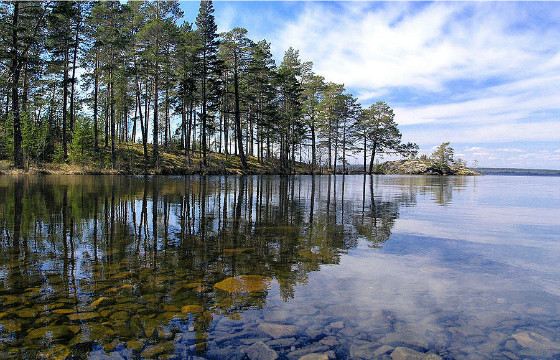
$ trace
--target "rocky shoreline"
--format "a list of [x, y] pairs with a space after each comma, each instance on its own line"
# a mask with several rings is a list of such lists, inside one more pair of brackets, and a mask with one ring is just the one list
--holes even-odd
[[480, 173], [472, 169], [465, 166], [461, 161], [450, 165], [448, 171], [443, 172], [435, 168], [429, 160], [417, 159], [408, 159], [404, 160], [388, 161], [380, 165], [377, 170], [378, 173], [392, 175], [444, 175], [467, 176], [475, 176], [480, 175]]

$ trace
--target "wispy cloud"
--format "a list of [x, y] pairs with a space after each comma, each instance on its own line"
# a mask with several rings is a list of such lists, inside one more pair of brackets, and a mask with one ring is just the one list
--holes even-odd
[[333, 5], [322, 3], [309, 3], [299, 15], [277, 32], [276, 44], [278, 49], [286, 49], [289, 45], [300, 49], [303, 56], [314, 61], [318, 71], [329, 78], [355, 88], [362, 88], [367, 91], [400, 87], [413, 87], [428, 91], [441, 91], [447, 89], [447, 82], [461, 79], [484, 80], [490, 77], [504, 77], [510, 79], [523, 79], [538, 73], [540, 67], [558, 68], [560, 60], [554, 38], [560, 33], [556, 30], [514, 29], [516, 22], [522, 14], [507, 6], [486, 4], [434, 3], [427, 5], [393, 3], [368, 8], [367, 3], [348, 3]]
[[[520, 160], [522, 153], [502, 151], [498, 148], [516, 148], [510, 144], [522, 144], [521, 149], [534, 153], [543, 149], [554, 155], [560, 140], [560, 51], [557, 40], [560, 36], [557, 20], [560, 15], [560, 7], [552, 3], [510, 2], [435, 2], [431, 3], [417, 2], [274, 2], [226, 3], [218, 2], [216, 13], [220, 30], [234, 26], [246, 26], [254, 39], [266, 38], [271, 41], [274, 55], [278, 61], [289, 46], [299, 49], [303, 59], [313, 61], [315, 70], [329, 80], [343, 83], [366, 105], [378, 100], [386, 100], [393, 106], [406, 140], [416, 141], [426, 153], [437, 143], [450, 140], [458, 149], [482, 145], [493, 153], [486, 159], [497, 158], [503, 163], [511, 155]], [[524, 163], [524, 167], [536, 166], [560, 168], [560, 161], [550, 156], [536, 164]], [[489, 160], [485, 165], [498, 164]]]

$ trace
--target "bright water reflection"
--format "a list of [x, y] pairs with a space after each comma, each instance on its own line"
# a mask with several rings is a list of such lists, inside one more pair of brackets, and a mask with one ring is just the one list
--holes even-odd
[[479, 358], [554, 357], [560, 355], [560, 272], [557, 265], [560, 254], [560, 178], [486, 177], [475, 178], [326, 176], [320, 177], [176, 177], [166, 178], [69, 176], [0, 177], [0, 357], [126, 357], [272, 358], [296, 359], [311, 353], [332, 358], [385, 358], [394, 351], [427, 353], [447, 358]]

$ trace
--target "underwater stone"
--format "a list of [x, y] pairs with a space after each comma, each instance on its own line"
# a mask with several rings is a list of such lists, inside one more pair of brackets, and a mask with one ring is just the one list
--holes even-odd
[[192, 314], [204, 312], [202, 306], [198, 305], [186, 305], [181, 308], [181, 312], [184, 314]]
[[56, 309], [52, 311], [53, 314], [62, 315], [66, 315], [71, 314], [75, 312], [75, 310], [71, 309], [61, 308], [63, 309]]
[[276, 339], [286, 337], [294, 337], [297, 333], [297, 328], [292, 325], [288, 325], [269, 323], [262, 323], [258, 325], [258, 330]]
[[85, 312], [81, 313], [76, 313], [67, 315], [68, 319], [71, 321], [86, 321], [95, 319], [100, 317], [99, 313], [95, 312]]
[[300, 360], [327, 360], [336, 358], [334, 352], [330, 351], [329, 352], [321, 353], [312, 353], [304, 355], [303, 356], [298, 359]]
[[15, 312], [16, 315], [21, 318], [33, 318], [37, 316], [37, 311], [35, 311], [31, 309], [22, 309]]
[[77, 326], [69, 326], [59, 325], [57, 326], [50, 326], [29, 331], [29, 332], [25, 338], [26, 342], [31, 342], [45, 338], [49, 338], [55, 340], [64, 339], [68, 339], [72, 337], [81, 329]]
[[376, 357], [389, 353], [389, 352], [393, 351], [394, 348], [392, 346], [388, 345], [382, 345], [373, 352], [373, 356]]
[[71, 354], [70, 350], [66, 346], [58, 344], [52, 346], [47, 350], [43, 351], [38, 354], [38, 358], [40, 359], [59, 360], [65, 360]]
[[266, 277], [258, 275], [240, 275], [242, 276], [230, 277], [225, 279], [219, 282], [214, 285], [215, 288], [229, 293], [246, 293], [263, 292], [267, 290], [269, 285], [270, 279]]
[[392, 360], [440, 360], [442, 359], [439, 355], [422, 353], [409, 348], [403, 347], [397, 347], [391, 354]]
[[255, 343], [247, 348], [243, 350], [247, 356], [250, 360], [274, 360], [278, 358], [278, 354], [272, 349], [263, 342], [260, 341]]
[[140, 352], [144, 346], [145, 342], [142, 340], [131, 340], [126, 343], [128, 349], [129, 349], [136, 352]]
[[516, 333], [512, 336], [517, 342], [520, 346], [527, 348], [540, 351], [560, 351], [560, 343], [556, 343], [544, 336], [535, 332], [529, 331], [521, 331]]
[[92, 308], [102, 307], [105, 306], [110, 305], [115, 302], [111, 299], [106, 297], [99, 297], [99, 298], [92, 302], [91, 305]]
[[143, 358], [147, 358], [149, 359], [157, 357], [160, 355], [171, 352], [174, 350], [174, 346], [173, 342], [162, 342], [164, 343], [159, 343], [148, 347], [142, 351], [141, 355]]

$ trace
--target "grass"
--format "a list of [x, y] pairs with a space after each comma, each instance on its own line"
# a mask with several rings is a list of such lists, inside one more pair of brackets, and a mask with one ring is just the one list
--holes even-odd
[[[93, 158], [81, 162], [76, 161], [45, 163], [36, 164], [32, 163], [26, 164], [26, 170], [15, 169], [9, 160], [0, 160], [0, 174], [17, 174], [21, 173], [42, 174], [109, 174], [152, 175], [156, 174], [175, 175], [198, 174], [283, 174], [287, 173], [278, 160], [274, 159], [261, 162], [255, 157], [249, 156], [247, 160], [248, 168], [244, 170], [238, 156], [215, 153], [209, 153], [207, 157], [207, 165], [203, 166], [201, 158], [197, 151], [188, 162], [182, 151], [166, 150], [160, 147], [159, 166], [155, 167], [152, 163], [152, 147], [148, 145], [148, 162], [144, 158], [142, 144], [122, 144], [117, 147], [117, 157], [115, 167], [111, 167], [111, 154], [109, 149], [102, 148]], [[307, 164], [297, 163], [294, 171], [299, 174], [310, 173], [310, 169]]]

